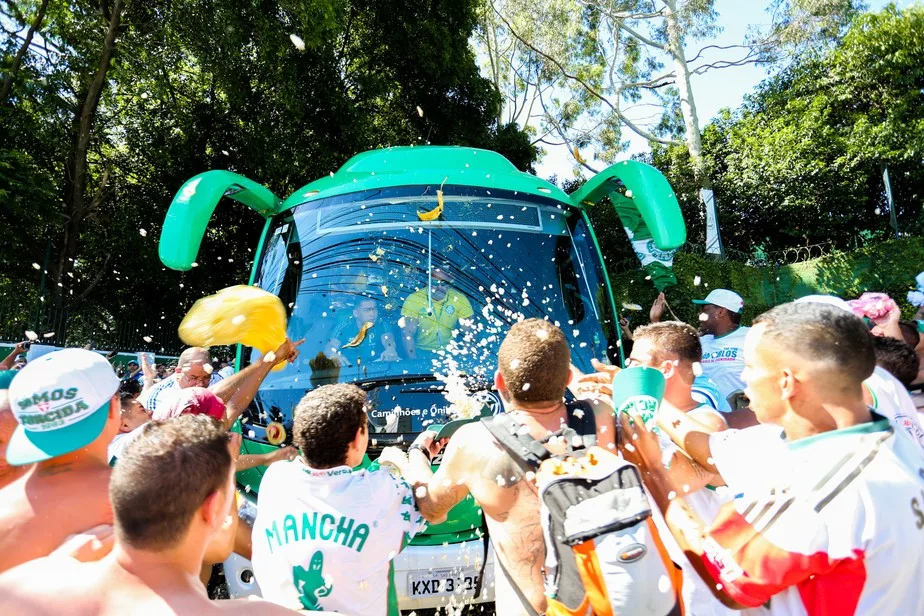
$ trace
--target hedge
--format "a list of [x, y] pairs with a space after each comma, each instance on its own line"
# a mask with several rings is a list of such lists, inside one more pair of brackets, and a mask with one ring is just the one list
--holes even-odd
[[[758, 267], [735, 261], [723, 261], [681, 252], [675, 256], [674, 271], [679, 283], [665, 292], [669, 305], [682, 321], [696, 323], [697, 309], [690, 300], [703, 298], [711, 289], [724, 288], [733, 290], [742, 296], [745, 303], [743, 322], [748, 324], [755, 317], [771, 307], [810, 294], [831, 294], [850, 300], [867, 291], [885, 292], [898, 302], [905, 317], [909, 319], [916, 309], [906, 301], [907, 292], [915, 288], [914, 277], [924, 269], [924, 238], [914, 237], [880, 243], [849, 252], [839, 252], [816, 259], [793, 264]], [[644, 279], [645, 273], [640, 272], [610, 277], [617, 303], [635, 303], [643, 306], [643, 313], [628, 313], [630, 320], [639, 325], [648, 321], [647, 311], [657, 294], [650, 282]]]

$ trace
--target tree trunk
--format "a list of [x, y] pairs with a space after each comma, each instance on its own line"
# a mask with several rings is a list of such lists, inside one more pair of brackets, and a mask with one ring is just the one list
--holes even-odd
[[724, 257], [724, 249], [722, 244], [717, 215], [717, 205], [715, 201], [709, 172], [702, 157], [702, 139], [691, 82], [691, 74], [685, 57], [682, 28], [676, 12], [676, 0], [663, 0], [666, 7], [665, 15], [667, 23], [668, 49], [673, 60], [677, 88], [679, 93], [681, 110], [685, 126], [685, 141], [693, 164], [695, 176], [700, 185], [700, 199], [705, 209], [707, 222], [706, 252]]
[[14, 58], [8, 74], [3, 83], [2, 88], [0, 88], [0, 105], [4, 105], [11, 92], [13, 83], [23, 58], [27, 52], [35, 34], [39, 29], [43, 20], [49, 1], [50, 0], [43, 0], [39, 8], [35, 18], [27, 32], [24, 42]]
[[[52, 280], [56, 283], [62, 283], [66, 271], [73, 266], [73, 261], [77, 255], [79, 233], [83, 221], [90, 212], [87, 202], [88, 168], [88, 155], [94, 122], [115, 47], [123, 6], [122, 0], [114, 0], [109, 18], [108, 28], [101, 52], [99, 66], [91, 82], [82, 92], [72, 125], [72, 145], [65, 171], [65, 209], [66, 221]], [[64, 296], [62, 287], [55, 285], [55, 302], [60, 306], [64, 304]], [[101, 197], [101, 190], [96, 194]]]

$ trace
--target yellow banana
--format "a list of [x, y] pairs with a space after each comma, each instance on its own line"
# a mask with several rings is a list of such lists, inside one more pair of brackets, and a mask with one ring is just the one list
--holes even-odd
[[360, 345], [365, 338], [367, 331], [375, 324], [368, 320], [362, 327], [357, 335], [349, 342], [343, 345], [342, 348], [347, 348], [356, 347]]

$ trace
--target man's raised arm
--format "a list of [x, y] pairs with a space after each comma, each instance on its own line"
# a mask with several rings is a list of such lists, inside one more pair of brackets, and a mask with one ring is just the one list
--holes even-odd
[[220, 381], [211, 387], [211, 391], [227, 405], [224, 422], [229, 429], [250, 404], [258, 391], [260, 385], [275, 365], [285, 361], [294, 362], [299, 354], [298, 347], [303, 343], [304, 339], [294, 342], [287, 338], [271, 357], [264, 357], [263, 361], [256, 362], [237, 373]]
[[431, 523], [441, 523], [445, 520], [449, 511], [469, 494], [469, 489], [465, 482], [464, 468], [463, 464], [466, 435], [471, 426], [463, 426], [448, 443], [441, 463], [436, 472], [432, 471], [431, 460], [442, 448], [442, 443], [434, 441], [435, 433], [429, 430], [422, 432], [408, 450], [409, 463], [404, 472], [405, 479], [413, 486], [418, 509], [426, 520]]

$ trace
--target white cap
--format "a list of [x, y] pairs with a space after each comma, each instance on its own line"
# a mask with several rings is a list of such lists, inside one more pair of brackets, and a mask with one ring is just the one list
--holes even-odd
[[794, 300], [794, 303], [817, 303], [824, 304], [839, 308], [851, 314], [855, 314], [848, 302], [836, 296], [830, 295], [808, 295]]
[[24, 465], [49, 459], [78, 450], [90, 444], [102, 433], [109, 415], [109, 401], [119, 388], [119, 381], [108, 361], [100, 355], [88, 350], [72, 348], [49, 353], [34, 360], [22, 369], [10, 385], [9, 398], [11, 409], [19, 425], [9, 441], [6, 453], [7, 461], [13, 465]]
[[692, 300], [693, 304], [704, 305], [713, 305], [721, 307], [735, 313], [740, 313], [743, 308], [744, 302], [740, 295], [732, 291], [725, 289], [714, 289], [702, 300]]

